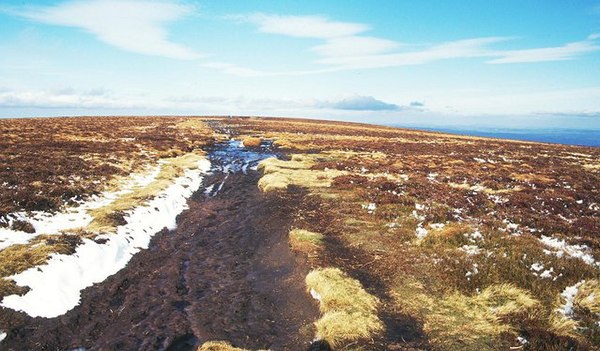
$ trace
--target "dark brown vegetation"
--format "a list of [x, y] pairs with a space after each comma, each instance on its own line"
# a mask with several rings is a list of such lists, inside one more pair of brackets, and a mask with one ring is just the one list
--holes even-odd
[[128, 174], [151, 161], [161, 157], [171, 157], [200, 148], [212, 140], [212, 132], [201, 125], [197, 119], [181, 117], [80, 117], [68, 118], [0, 119], [0, 219], [11, 212], [37, 210], [50, 211], [57, 210], [66, 203], [106, 189], [109, 180], [116, 176]]
[[[367, 348], [414, 347], [444, 350], [472, 350], [516, 348], [531, 349], [596, 348], [600, 342], [600, 330], [592, 308], [575, 304], [572, 314], [565, 316], [558, 311], [566, 301], [560, 294], [565, 288], [583, 280], [598, 284], [598, 266], [543, 244], [539, 239], [549, 236], [564, 241], [595, 259], [600, 258], [600, 187], [600, 149], [477, 138], [363, 125], [301, 120], [252, 118], [228, 120], [228, 126], [242, 135], [254, 135], [274, 139], [274, 144], [294, 155], [291, 164], [270, 172], [259, 184], [265, 190], [299, 186], [309, 189], [309, 194], [298, 205], [295, 227], [325, 234], [319, 257], [309, 256], [315, 266], [336, 266], [356, 277], [383, 302], [379, 315], [386, 323], [387, 333], [376, 336]], [[332, 170], [346, 172], [334, 178], [331, 187], [322, 187]], [[302, 176], [303, 182], [293, 177], [293, 173], [312, 171], [314, 177]], [[489, 305], [488, 301], [513, 301], [508, 305]], [[312, 161], [301, 166], [297, 161], [308, 158]], [[519, 336], [529, 341], [522, 345], [516, 340]], [[489, 314], [489, 309], [505, 311], [500, 314]], [[588, 293], [587, 299], [595, 302], [598, 298]]]
[[[139, 277], [147, 263], [139, 258], [154, 255], [161, 259], [193, 252], [199, 258], [207, 248], [214, 251], [209, 261], [191, 269], [210, 278], [210, 267], [216, 267], [215, 284], [197, 291], [196, 297], [218, 305], [211, 314], [198, 315], [204, 326], [181, 324], [192, 341], [225, 340], [223, 343], [206, 344], [205, 349], [227, 349], [226, 343], [255, 349], [272, 346], [282, 335], [269, 335], [261, 340], [260, 329], [273, 330], [257, 322], [251, 325], [237, 309], [230, 315], [228, 300], [245, 293], [235, 289], [261, 274], [272, 279], [269, 265], [259, 271], [238, 268], [239, 257], [260, 264], [269, 263], [251, 255], [246, 248], [260, 242], [261, 253], [285, 266], [291, 257], [278, 239], [288, 241], [297, 261], [303, 261], [316, 272], [335, 272], [336, 279], [325, 279], [317, 285], [313, 279], [306, 280], [312, 290], [313, 286], [327, 290], [327, 298], [322, 297], [320, 319], [315, 316], [316, 329], [305, 328], [296, 336], [285, 336], [289, 349], [304, 349], [306, 344], [293, 347], [294, 340], [308, 341], [315, 332], [338, 349], [389, 350], [600, 350], [600, 149], [458, 136], [342, 122], [313, 121], [275, 118], [85, 118], [0, 121], [1, 131], [10, 137], [0, 140], [0, 215], [20, 210], [55, 210], [74, 197], [84, 197], [107, 187], [106, 180], [128, 173], [160, 157], [173, 157], [208, 144], [223, 131], [230, 131], [236, 139], [254, 141], [254, 147], [271, 140], [283, 159], [264, 161], [259, 169], [263, 176], [250, 173], [252, 180], [233, 178], [238, 186], [259, 187], [264, 198], [247, 189], [234, 196], [236, 190], [226, 187], [228, 205], [221, 209], [236, 216], [235, 222], [269, 225], [276, 236], [249, 234], [249, 239], [238, 224], [231, 235], [226, 234], [233, 222], [213, 212], [188, 214], [175, 237], [160, 235], [150, 252], [138, 254], [135, 263], [99, 289], [117, 289], [119, 278]], [[76, 243], [70, 236], [41, 237], [55, 252], [68, 252]], [[296, 274], [289, 291], [281, 286], [282, 304], [298, 301], [302, 282]], [[573, 299], [573, 310], [565, 315], [565, 288], [581, 283]], [[203, 203], [197, 199], [191, 207], [205, 211], [219, 205], [219, 198]], [[314, 316], [316, 307], [300, 306], [301, 311], [288, 311], [302, 316]], [[139, 296], [116, 292], [120, 299], [131, 299], [143, 311]], [[347, 307], [354, 304], [348, 296], [370, 302], [358, 310]], [[64, 319], [93, 308], [93, 298]], [[246, 200], [239, 197], [251, 194], [253, 210], [242, 210]], [[221, 277], [242, 272], [245, 277], [225, 282]], [[286, 210], [282, 212], [261, 210], [261, 203]], [[261, 306], [251, 290], [249, 300], [234, 300]], [[42, 262], [46, 252], [29, 255], [30, 260]], [[87, 296], [100, 297], [102, 290], [87, 289]], [[0, 286], [11, 293], [19, 292], [15, 285]], [[31, 229], [26, 223], [15, 223], [23, 232]], [[291, 325], [274, 333], [293, 333]], [[287, 320], [279, 309], [273, 317]], [[271, 246], [284, 254], [272, 256]], [[160, 263], [152, 273], [160, 277]], [[261, 318], [261, 312], [247, 315], [252, 318]], [[353, 328], [345, 319], [364, 328]], [[216, 231], [225, 238], [208, 235]], [[5, 250], [5, 256], [20, 247]], [[177, 260], [169, 263], [173, 271]]]

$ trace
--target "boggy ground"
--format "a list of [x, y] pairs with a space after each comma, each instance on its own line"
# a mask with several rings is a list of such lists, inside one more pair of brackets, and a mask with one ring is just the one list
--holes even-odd
[[[263, 163], [262, 176], [251, 170], [246, 176], [240, 167], [217, 167], [222, 173], [235, 169], [219, 191], [226, 174], [217, 173], [205, 180], [205, 187], [214, 184], [207, 196], [199, 193], [190, 202], [190, 210], [180, 216], [178, 230], [157, 234], [149, 250], [138, 253], [124, 270], [84, 292], [81, 306], [54, 320], [33, 319], [6, 309], [0, 311], [0, 330], [10, 331], [0, 348], [20, 349], [65, 349], [84, 346], [94, 349], [192, 349], [208, 340], [223, 340], [245, 349], [304, 350], [315, 335], [336, 344], [334, 349], [467, 351], [496, 350], [599, 350], [600, 341], [600, 187], [600, 149], [497, 140], [338, 122], [255, 118], [200, 118], [207, 127], [201, 135], [226, 134], [272, 141], [281, 159]], [[320, 312], [306, 291], [307, 284], [320, 302]]]
[[[178, 217], [178, 228], [174, 231], [163, 230], [153, 238], [150, 248], [135, 255], [126, 268], [103, 282], [83, 291], [81, 304], [63, 316], [51, 319], [34, 318], [6, 309], [0, 313], [1, 328], [11, 330], [10, 334], [0, 345], [1, 350], [68, 350], [82, 347], [88, 350], [191, 350], [207, 340], [227, 340], [238, 346], [256, 349], [301, 350], [308, 347], [313, 336], [312, 323], [318, 316], [317, 308], [305, 291], [304, 278], [308, 271], [307, 265], [290, 251], [287, 240], [294, 200], [298, 195], [290, 194], [283, 198], [261, 193], [256, 185], [259, 175], [256, 171], [229, 173], [221, 190], [209, 196], [200, 191], [188, 201], [190, 209]], [[205, 185], [221, 183], [227, 174], [217, 172], [205, 179]], [[214, 164], [215, 168], [222, 169], [222, 165]]]

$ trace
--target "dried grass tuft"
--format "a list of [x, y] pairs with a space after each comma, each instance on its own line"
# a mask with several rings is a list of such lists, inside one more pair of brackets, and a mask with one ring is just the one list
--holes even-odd
[[383, 324], [377, 315], [377, 309], [379, 305], [378, 299], [365, 291], [360, 282], [350, 277], [337, 268], [315, 269], [307, 275], [306, 282], [308, 290], [319, 299], [322, 316], [315, 324], [317, 331], [317, 338], [326, 341], [334, 347], [343, 343], [368, 338], [384, 329]]

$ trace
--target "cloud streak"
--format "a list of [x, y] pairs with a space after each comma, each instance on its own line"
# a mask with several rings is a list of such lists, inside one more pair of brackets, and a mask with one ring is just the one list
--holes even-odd
[[195, 9], [191, 6], [166, 1], [132, 0], [93, 0], [89, 1], [74, 1], [48, 7], [29, 7], [13, 12], [22, 17], [40, 23], [79, 28], [93, 35], [99, 40], [126, 51], [149, 55], [185, 60], [196, 59], [202, 56], [186, 46], [172, 42], [168, 38], [166, 27], [168, 23], [175, 21], [189, 14]]
[[583, 55], [600, 50], [600, 45], [596, 44], [600, 38], [599, 34], [593, 34], [582, 40], [554, 47], [537, 48], [516, 50], [494, 50], [491, 45], [515, 39], [501, 36], [463, 39], [430, 45], [421, 45], [419, 50], [409, 50], [408, 45], [392, 40], [364, 35], [371, 27], [358, 23], [334, 21], [324, 16], [289, 16], [262, 14], [232, 16], [238, 21], [255, 24], [260, 33], [275, 34], [298, 38], [310, 38], [322, 40], [323, 42], [309, 49], [319, 57], [313, 62], [327, 68], [310, 70], [285, 72], [265, 72], [221, 62], [213, 67], [229, 74], [247, 76], [298, 75], [303, 75], [346, 70], [367, 69], [419, 65], [450, 59], [488, 58], [487, 64], [531, 63], [574, 59]]

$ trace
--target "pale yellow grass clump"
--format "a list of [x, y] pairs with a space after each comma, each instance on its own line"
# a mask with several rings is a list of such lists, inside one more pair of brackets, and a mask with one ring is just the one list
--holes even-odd
[[574, 320], [567, 317], [559, 312], [555, 311], [551, 313], [548, 319], [548, 330], [556, 335], [576, 339], [580, 338], [582, 336], [578, 333], [579, 323]]
[[424, 330], [437, 350], [494, 350], [499, 349], [500, 337], [504, 334], [515, 334], [515, 327], [507, 321], [509, 316], [526, 313], [539, 304], [528, 292], [509, 284], [497, 284], [484, 289], [480, 295], [468, 296], [458, 293], [453, 293], [440, 300], [425, 318]]
[[258, 186], [262, 191], [267, 192], [286, 189], [291, 185], [307, 188], [317, 188], [330, 187], [332, 182], [335, 177], [346, 174], [347, 172], [335, 170], [314, 170], [308, 169], [313, 165], [313, 161], [283, 161], [272, 158], [261, 161], [258, 168], [263, 171], [264, 175], [258, 182]]
[[436, 298], [427, 294], [422, 284], [414, 280], [407, 279], [393, 290], [392, 294], [401, 311], [410, 315], [423, 323], [423, 330], [427, 335], [434, 350], [465, 351], [496, 350], [503, 349], [501, 336], [509, 334], [513, 335], [517, 332], [515, 326], [510, 323], [510, 318], [519, 315], [526, 315], [540, 304], [529, 292], [509, 284], [500, 284], [489, 286], [478, 295], [470, 296], [455, 292]]
[[592, 280], [588, 280], [581, 284], [575, 297], [573, 302], [575, 307], [581, 309], [585, 309], [594, 314], [599, 315], [600, 313], [600, 281], [593, 279]]
[[208, 341], [199, 347], [197, 351], [248, 351], [248, 350], [231, 346], [231, 344], [227, 342], [223, 341]]
[[587, 313], [593, 316], [600, 316], [600, 282], [595, 279], [584, 281], [579, 287], [577, 293], [573, 300], [574, 315], [566, 316], [560, 312], [566, 301], [564, 297], [559, 296], [554, 304], [554, 310], [549, 319], [549, 329], [557, 335], [569, 337], [576, 339], [581, 339], [583, 335], [579, 332], [586, 327], [584, 322], [582, 326], [580, 319], [581, 315]]
[[307, 287], [311, 294], [319, 299], [322, 316], [315, 324], [317, 331], [317, 338], [326, 341], [334, 347], [346, 342], [350, 342], [371, 337], [377, 332], [381, 332], [384, 328], [383, 324], [376, 314], [379, 303], [378, 299], [365, 291], [360, 282], [350, 277], [337, 268], [315, 269], [307, 275], [306, 280]]
[[175, 178], [183, 175], [185, 170], [197, 168], [198, 162], [205, 157], [197, 153], [191, 152], [178, 157], [170, 158], [161, 160], [161, 168], [157, 177], [149, 184], [143, 187], [136, 188], [130, 193], [125, 194], [109, 204], [102, 207], [90, 210], [89, 213], [94, 219], [86, 229], [93, 232], [108, 231], [114, 231], [117, 224], [115, 219], [115, 215], [142, 205], [153, 198], [160, 192], [166, 189], [174, 182]]
[[289, 234], [290, 245], [294, 250], [304, 252], [310, 251], [318, 248], [322, 245], [322, 241], [324, 237], [323, 234], [309, 231], [301, 229], [292, 229]]

